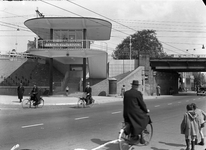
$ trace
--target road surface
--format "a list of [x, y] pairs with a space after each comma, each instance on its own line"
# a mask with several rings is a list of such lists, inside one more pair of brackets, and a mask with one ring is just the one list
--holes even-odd
[[[0, 105], [0, 150], [9, 150], [14, 144], [19, 144], [21, 150], [76, 150], [80, 149], [95, 150], [118, 150], [118, 144], [116, 141], [120, 127], [121, 129], [122, 115], [122, 102], [110, 102], [112, 103], [99, 104], [89, 108], [78, 108], [74, 106], [46, 106], [40, 109], [24, 109], [19, 105]], [[180, 124], [186, 109], [186, 105], [193, 102], [196, 103], [199, 108], [206, 110], [206, 98], [202, 96], [190, 95], [186, 95], [182, 96], [177, 96], [167, 97], [163, 99], [149, 99], [145, 101], [151, 112], [150, 114], [153, 122], [154, 132], [153, 138], [151, 142], [148, 146], [137, 146], [133, 149], [150, 150], [184, 150], [185, 147], [184, 136], [180, 134]], [[203, 146], [197, 146], [197, 150], [203, 150]], [[206, 136], [205, 129], [204, 132]]]

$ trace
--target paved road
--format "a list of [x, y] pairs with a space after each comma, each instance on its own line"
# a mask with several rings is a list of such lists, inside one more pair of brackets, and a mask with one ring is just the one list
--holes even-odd
[[[12, 101], [15, 105], [6, 104], [0, 105], [0, 142], [1, 140], [0, 149], [2, 150], [11, 148], [14, 144], [19, 143], [21, 149], [36, 150], [36, 149], [45, 150], [57, 149], [66, 150], [70, 149], [72, 150], [80, 148], [91, 150], [118, 150], [118, 144], [116, 143], [117, 133], [121, 126], [122, 116], [122, 103], [121, 99], [113, 100], [115, 102], [107, 103], [99, 102], [91, 108], [81, 109], [76, 108], [75, 105], [47, 105], [42, 109], [22, 109], [19, 103]], [[179, 125], [185, 111], [185, 107], [187, 103], [195, 102], [200, 108], [205, 109], [206, 104], [205, 97], [200, 97], [194, 96], [178, 96], [150, 99], [145, 100], [151, 112], [154, 128], [154, 136], [149, 146], [143, 147], [135, 147], [135, 149], [148, 150], [183, 150], [184, 146], [184, 137], [179, 134]], [[204, 148], [199, 146], [196, 150], [201, 150]]]

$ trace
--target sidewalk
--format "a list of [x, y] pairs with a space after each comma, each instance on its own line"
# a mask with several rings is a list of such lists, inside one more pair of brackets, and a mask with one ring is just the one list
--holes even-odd
[[[45, 101], [44, 105], [73, 105], [77, 104], [78, 98], [79, 97], [74, 97], [59, 95], [60, 96], [54, 95], [56, 96], [48, 96], [43, 97], [44, 101]], [[94, 99], [96, 104], [105, 103], [113, 102], [118, 101], [123, 101], [123, 98], [119, 96], [115, 97], [101, 96], [93, 96], [93, 100]], [[1, 95], [0, 96], [0, 104], [4, 104], [19, 105], [20, 103], [17, 97], [18, 96]], [[160, 96], [144, 96], [144, 100], [151, 99], [160, 99], [165, 97], [169, 97], [169, 95], [164, 95]], [[24, 98], [29, 98], [28, 96], [24, 96]]]

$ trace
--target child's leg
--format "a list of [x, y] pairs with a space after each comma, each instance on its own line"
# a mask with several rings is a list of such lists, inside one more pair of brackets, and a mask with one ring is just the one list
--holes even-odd
[[185, 135], [186, 148], [186, 150], [190, 150], [190, 139], [188, 135]]
[[195, 139], [198, 137], [196, 136], [191, 136], [191, 150], [195, 150]]
[[204, 145], [204, 137], [202, 125], [201, 126], [199, 130], [200, 135], [201, 139], [201, 142], [197, 144], [200, 145]]

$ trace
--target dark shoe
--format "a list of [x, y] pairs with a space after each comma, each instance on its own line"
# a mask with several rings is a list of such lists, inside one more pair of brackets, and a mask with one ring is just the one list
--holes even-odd
[[129, 141], [128, 139], [128, 144], [133, 145], [135, 145], [139, 143], [139, 137], [137, 136], [135, 137], [131, 137]]
[[204, 144], [204, 139], [201, 139], [201, 142], [197, 144], [203, 146]]
[[196, 137], [195, 141], [195, 145], [198, 145], [198, 141]]
[[195, 141], [191, 141], [191, 150], [195, 150]]
[[146, 142], [142, 136], [140, 139], [140, 144], [146, 144]]

